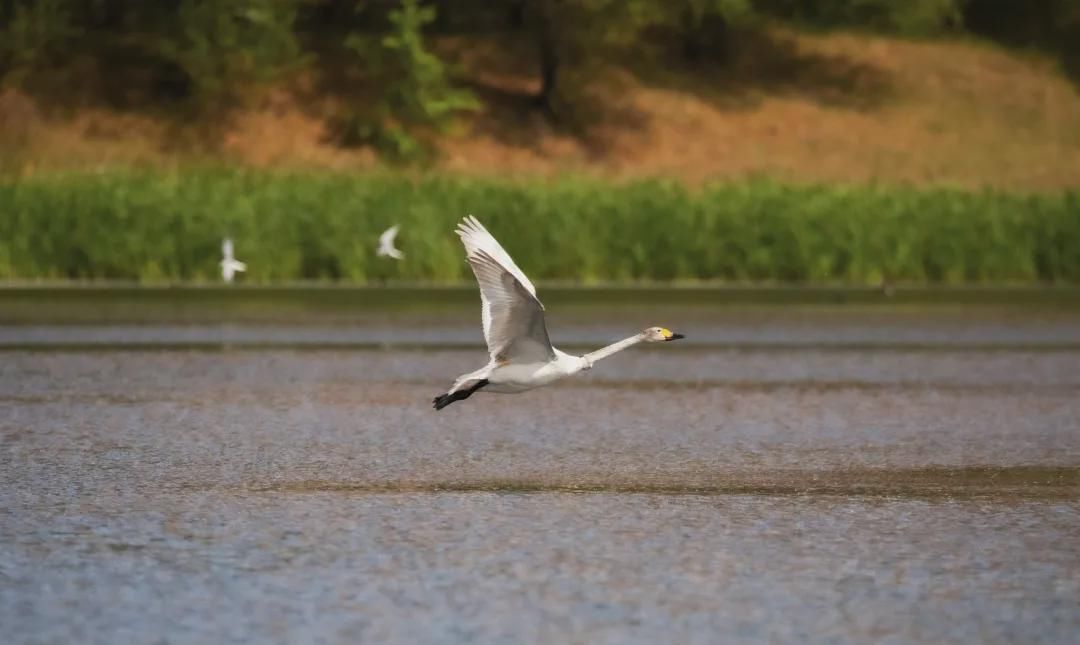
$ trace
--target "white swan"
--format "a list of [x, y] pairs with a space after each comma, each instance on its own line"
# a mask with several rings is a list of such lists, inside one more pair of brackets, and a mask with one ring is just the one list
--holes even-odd
[[456, 401], [464, 400], [482, 388], [492, 392], [517, 393], [540, 387], [590, 368], [595, 362], [639, 343], [673, 341], [684, 337], [661, 327], [652, 327], [623, 340], [583, 356], [572, 356], [554, 348], [549, 339], [544, 320], [544, 308], [536, 296], [535, 288], [493, 236], [473, 216], [468, 216], [459, 225], [457, 232], [465, 247], [467, 259], [473, 270], [481, 291], [483, 329], [491, 361], [480, 369], [459, 377], [447, 393], [434, 398], [434, 409], [439, 410]]
[[227, 238], [223, 240], [222, 251], [223, 258], [220, 263], [223, 281], [230, 284], [233, 280], [236, 272], [242, 272], [246, 271], [246, 264], [235, 259], [234, 257], [233, 244], [231, 239]]
[[379, 245], [377, 251], [377, 256], [382, 257], [386, 256], [394, 259], [401, 260], [405, 257], [403, 253], [394, 246], [394, 241], [399, 229], [398, 225], [394, 225], [382, 233], [379, 238]]

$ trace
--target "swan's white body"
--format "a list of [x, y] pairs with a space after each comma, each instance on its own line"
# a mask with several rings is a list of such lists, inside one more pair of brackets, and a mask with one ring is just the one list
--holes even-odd
[[223, 241], [222, 248], [222, 252], [223, 258], [220, 263], [223, 281], [230, 284], [233, 280], [236, 272], [242, 272], [246, 271], [246, 264], [235, 259], [232, 240], [227, 238]]
[[476, 372], [464, 375], [456, 381], [450, 393], [462, 390], [477, 382], [485, 379], [489, 381], [485, 391], [501, 393], [518, 393], [546, 385], [590, 368], [584, 358], [570, 355], [555, 348], [555, 359], [547, 362], [514, 363], [510, 362], [501, 363], [493, 361]]
[[594, 362], [638, 343], [675, 340], [683, 337], [664, 328], [654, 327], [584, 356], [574, 356], [554, 348], [549, 339], [544, 318], [544, 308], [537, 297], [535, 288], [493, 236], [474, 217], [468, 216], [460, 223], [457, 232], [465, 247], [467, 260], [472, 267], [481, 291], [483, 329], [490, 356], [490, 362], [481, 368], [458, 378], [447, 393], [434, 399], [434, 407], [439, 410], [455, 401], [465, 399], [481, 388], [494, 392], [517, 393], [540, 387], [590, 368]]
[[403, 253], [394, 246], [394, 242], [399, 229], [398, 225], [394, 225], [382, 233], [379, 238], [379, 245], [377, 251], [377, 257], [390, 257], [397, 260], [401, 260], [405, 257]]

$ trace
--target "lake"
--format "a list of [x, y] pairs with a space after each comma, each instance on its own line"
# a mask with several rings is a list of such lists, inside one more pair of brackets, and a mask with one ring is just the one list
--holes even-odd
[[634, 348], [556, 386], [518, 395], [479, 394], [436, 413], [430, 404], [457, 376], [485, 362], [477, 294], [471, 289], [291, 289], [0, 289], [0, 624], [11, 643], [222, 642], [591, 642], [1074, 642], [1080, 620], [1080, 299], [1074, 291], [900, 291], [892, 299], [871, 290], [543, 289], [553, 342], [571, 353], [587, 351], [656, 324], [687, 334], [680, 343]]

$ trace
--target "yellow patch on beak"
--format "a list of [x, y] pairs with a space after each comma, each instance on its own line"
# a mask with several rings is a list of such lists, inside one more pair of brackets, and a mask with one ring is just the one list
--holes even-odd
[[673, 334], [669, 329], [665, 328], [660, 328], [660, 334], [666, 339], [670, 339], [673, 335]]

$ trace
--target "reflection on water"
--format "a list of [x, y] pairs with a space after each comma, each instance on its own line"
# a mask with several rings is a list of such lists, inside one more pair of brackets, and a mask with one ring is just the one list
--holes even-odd
[[0, 618], [7, 642], [359, 642], [565, 642], [895, 641], [1068, 642], [1080, 628], [1080, 551], [1073, 546], [1080, 524], [1080, 313], [1072, 308], [738, 307], [681, 304], [572, 306], [552, 318], [552, 335], [570, 347], [600, 345], [644, 324], [668, 323], [691, 336], [683, 347], [625, 352], [573, 381], [522, 395], [480, 395], [435, 414], [429, 400], [457, 375], [483, 362], [473, 304], [459, 310], [453, 301], [410, 312], [352, 303], [346, 313], [272, 314], [179, 324], [191, 310], [155, 295], [158, 312], [140, 320], [82, 310], [69, 317], [0, 311], [0, 366]]

